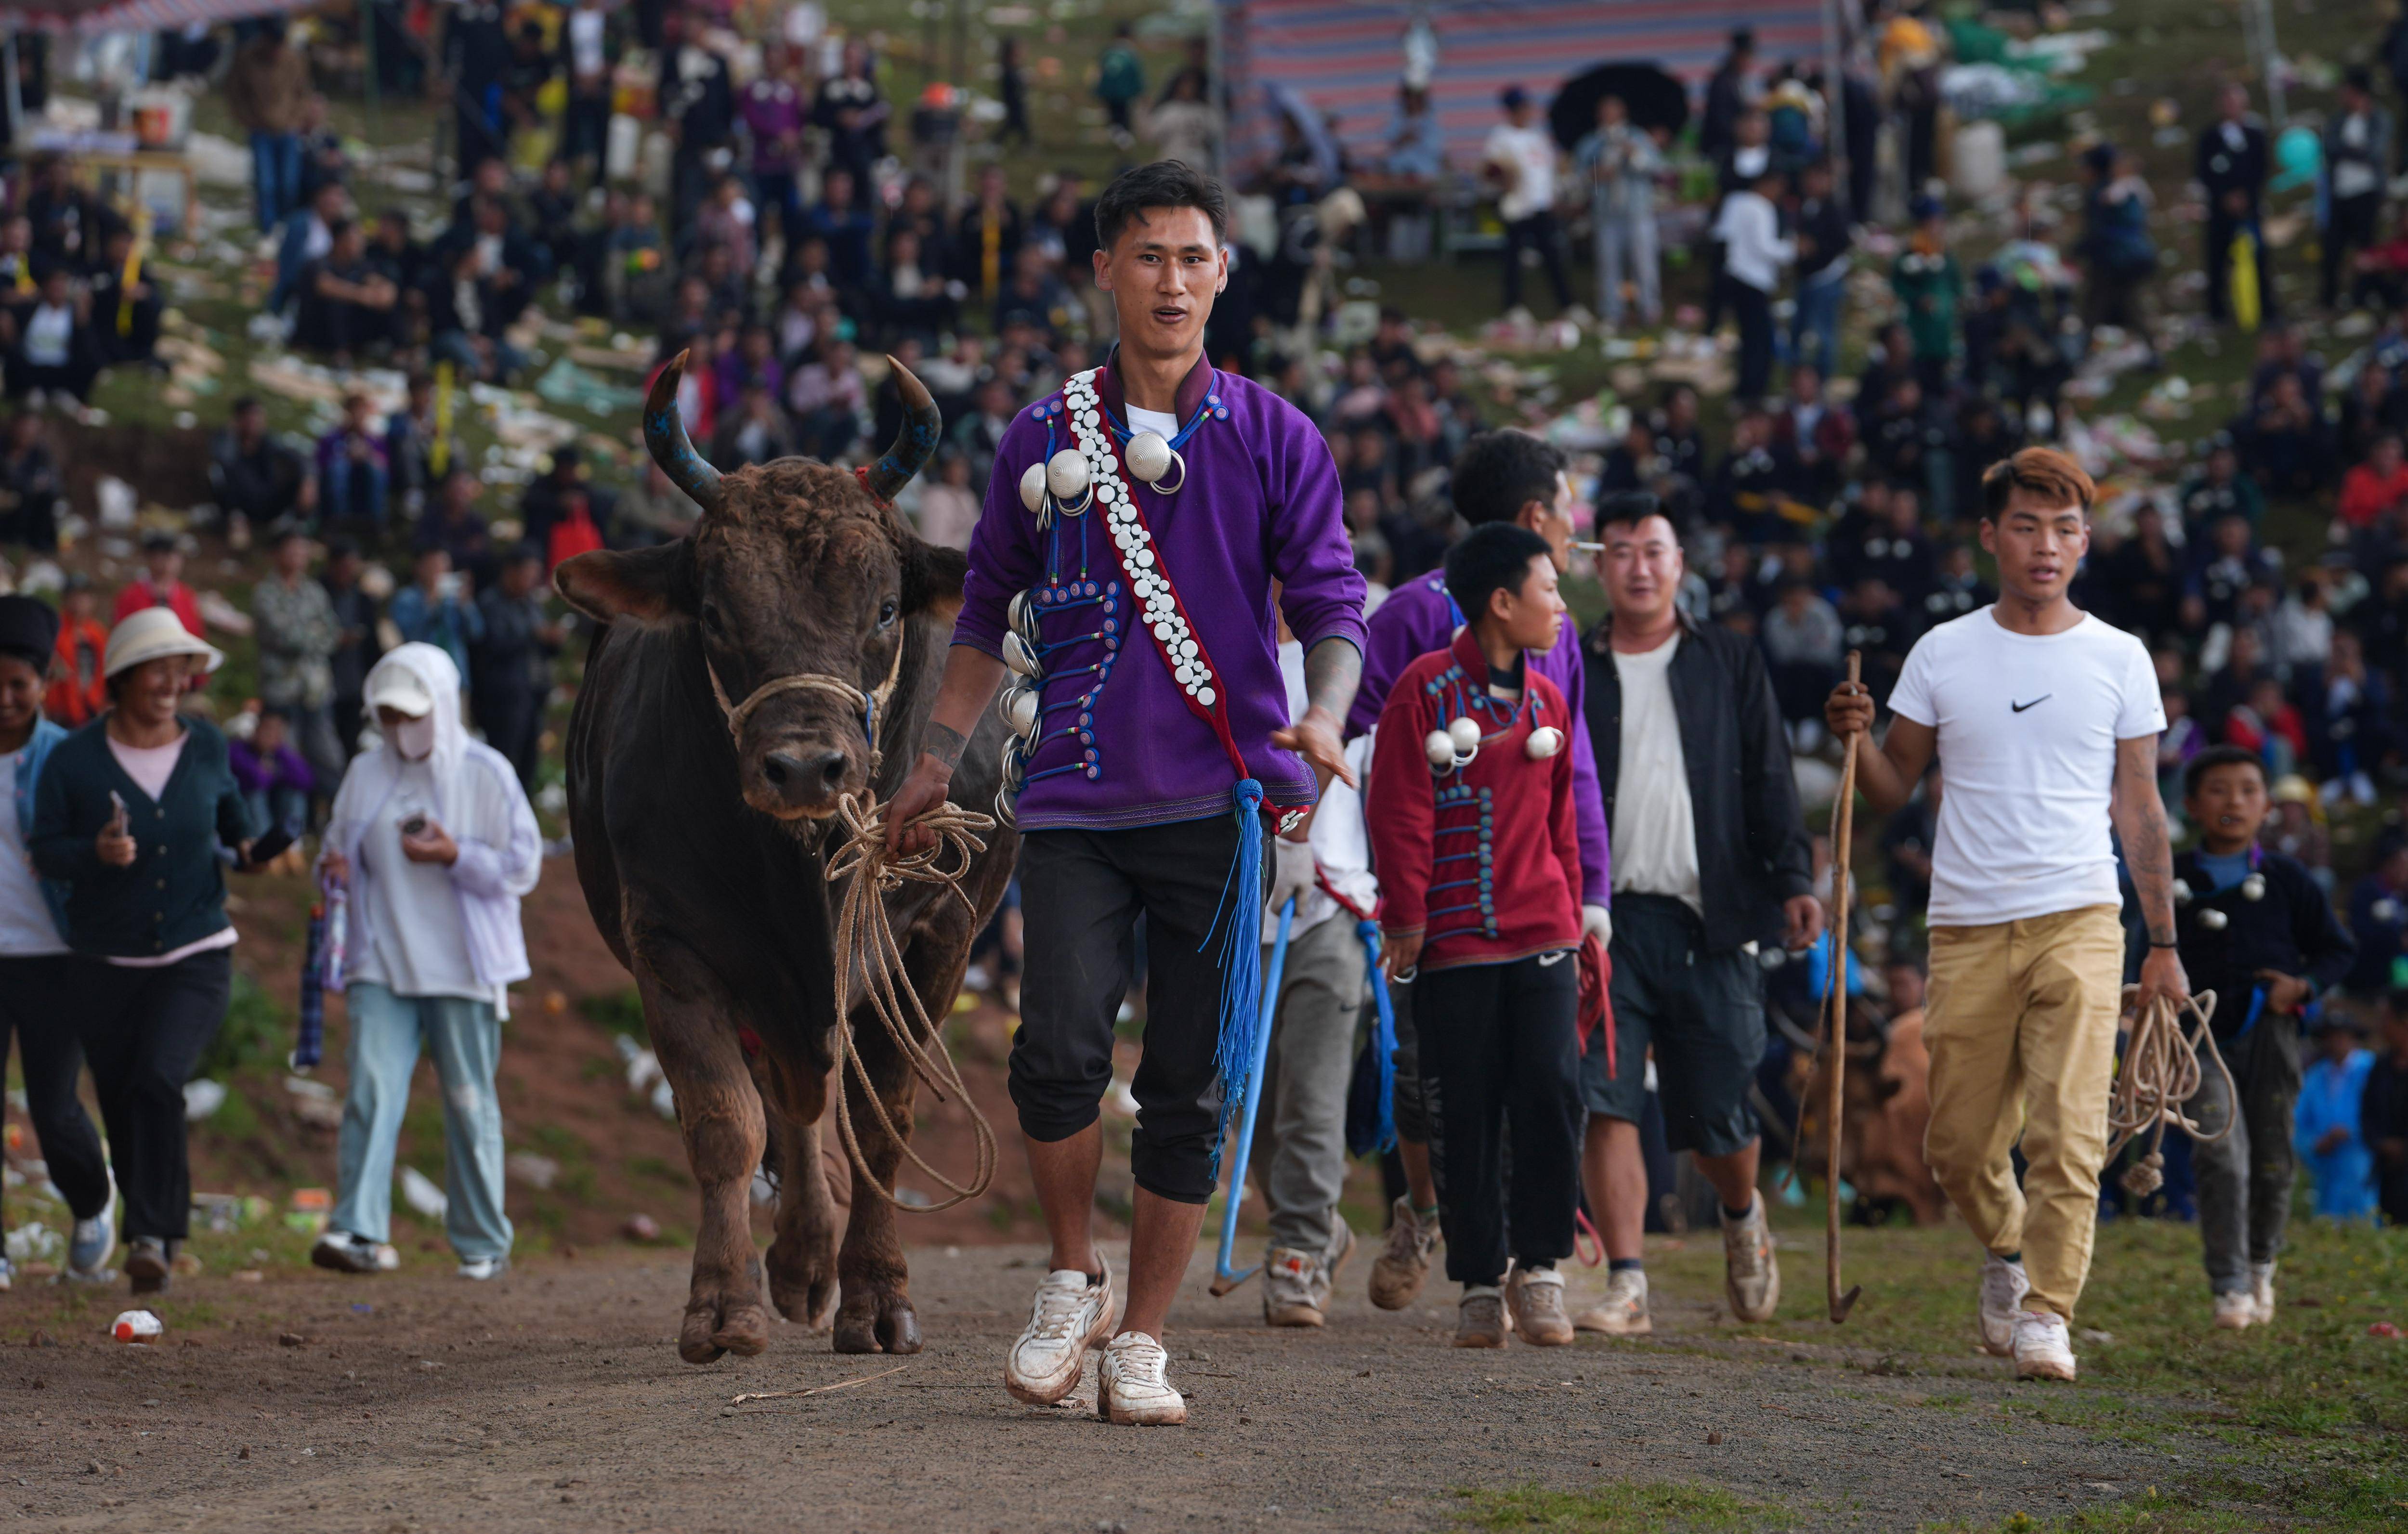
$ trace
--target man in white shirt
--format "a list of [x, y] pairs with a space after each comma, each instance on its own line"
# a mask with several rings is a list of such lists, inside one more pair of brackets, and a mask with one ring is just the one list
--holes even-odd
[[2329, 194], [2320, 246], [2320, 301], [2327, 309], [2335, 308], [2341, 297], [2340, 276], [2345, 256], [2353, 247], [2362, 251], [2375, 243], [2393, 149], [2393, 125], [2390, 114], [2373, 100], [2370, 70], [2359, 65], [2344, 73], [2338, 108], [2323, 129], [2323, 154]]
[[1518, 84], [1507, 87], [1500, 98], [1506, 121], [1494, 127], [1483, 150], [1484, 169], [1500, 188], [1498, 213], [1506, 227], [1502, 307], [1509, 312], [1520, 309], [1524, 251], [1534, 251], [1543, 265], [1560, 310], [1570, 315], [1576, 309], [1565, 266], [1554, 211], [1559, 157], [1557, 147], [1526, 91]]
[[[2121, 997], [2125, 945], [2113, 831], [2119, 837], [2149, 936], [2136, 1011], [2189, 991], [2175, 947], [2172, 860], [2157, 778], [2157, 740], [2166, 724], [2150, 655], [2139, 639], [2073, 608], [2067, 587], [2088, 547], [2093, 481], [2069, 456], [2040, 448], [2023, 450], [1985, 473], [1981, 543], [1998, 561], [2000, 601], [1933, 629], [1915, 645], [1889, 701], [1895, 719], [1879, 749], [1858, 753], [1857, 784], [1875, 811], [1890, 812], [1905, 803], [1937, 753], [1948, 775], [1932, 856], [1929, 973], [1924, 1039], [1930, 1056], [1928, 1163], [1988, 1254], [1980, 1284], [1979, 1330], [1986, 1352], [2014, 1357], [2019, 1378], [2073, 1379], [2067, 1326], [2089, 1269]], [[1860, 684], [1842, 684], [1827, 703], [1827, 723], [1842, 738], [1871, 727], [1873, 702]], [[2010, 1156], [2019, 1140], [2028, 1168], [2018, 1188]]]
[[1774, 347], [1772, 303], [1779, 287], [1782, 270], [1795, 259], [1795, 243], [1781, 235], [1779, 213], [1773, 199], [1779, 195], [1784, 179], [1768, 169], [1725, 197], [1713, 235], [1724, 251], [1723, 283], [1740, 327], [1740, 357], [1736, 397], [1752, 405], [1762, 400], [1768, 389]]
[[[1347, 1170], [1345, 1123], [1357, 1024], [1366, 996], [1368, 954], [1356, 925], [1378, 906], [1360, 794], [1342, 779], [1334, 779], [1317, 806], [1306, 842], [1276, 839], [1264, 929], [1266, 978], [1280, 910], [1292, 897], [1296, 904], [1256, 1123], [1255, 1150], [1269, 1225], [1263, 1297], [1266, 1324], [1282, 1326], [1323, 1326], [1334, 1273], [1353, 1251], [1354, 1237], [1337, 1208]], [[1278, 653], [1293, 718], [1308, 708], [1303, 646], [1283, 633]], [[1370, 737], [1356, 738], [1349, 757], [1358, 776], [1369, 775]]]

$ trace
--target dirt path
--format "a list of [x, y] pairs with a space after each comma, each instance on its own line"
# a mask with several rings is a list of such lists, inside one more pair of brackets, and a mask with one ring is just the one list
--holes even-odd
[[[1422, 1529], [1450, 1524], [1460, 1486], [1703, 1480], [1786, 1511], [1798, 1527], [1914, 1528], [1928, 1518], [2064, 1512], [2180, 1477], [2171, 1453], [2000, 1415], [1997, 1402], [2035, 1393], [1994, 1375], [1947, 1381], [1948, 1410], [1927, 1405], [1934, 1382], [1896, 1380], [1739, 1340], [1705, 1308], [1658, 1297], [1656, 1342], [1466, 1354], [1443, 1346], [1452, 1312], [1380, 1313], [1363, 1302], [1361, 1260], [1343, 1275], [1339, 1312], [1320, 1334], [1262, 1329], [1255, 1287], [1217, 1302], [1202, 1294], [1211, 1260], [1200, 1251], [1172, 1346], [1175, 1382], [1193, 1394], [1186, 1429], [1111, 1429], [1082, 1410], [1019, 1407], [998, 1388], [999, 1356], [1023, 1318], [1041, 1256], [1026, 1247], [924, 1248], [911, 1255], [928, 1350], [910, 1359], [834, 1356], [824, 1339], [785, 1327], [761, 1359], [691, 1369], [672, 1350], [686, 1267], [676, 1254], [541, 1259], [487, 1288], [433, 1273], [356, 1281], [312, 1273], [250, 1286], [214, 1276], [183, 1282], [179, 1297], [212, 1322], [152, 1348], [122, 1348], [99, 1335], [119, 1297], [79, 1303], [46, 1287], [0, 1298], [0, 1517], [59, 1529], [360, 1530], [488, 1529], [1199, 1529], [1306, 1521], [1327, 1529]], [[730, 1405], [738, 1392], [808, 1388], [881, 1374], [900, 1371], [818, 1397]]]

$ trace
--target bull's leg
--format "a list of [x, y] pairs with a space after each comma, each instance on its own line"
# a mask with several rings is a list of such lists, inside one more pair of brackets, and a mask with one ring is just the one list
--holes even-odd
[[689, 1297], [680, 1333], [679, 1353], [688, 1363], [709, 1363], [729, 1351], [744, 1356], [757, 1355], [767, 1345], [768, 1317], [761, 1302], [759, 1269], [750, 1234], [750, 1183], [767, 1140], [762, 1101], [748, 1072], [724, 998], [711, 982], [670, 991], [648, 965], [637, 971], [647, 1021], [665, 1076], [672, 1089], [692, 1169], [700, 1188], [700, 1214]]
[[[908, 1295], [908, 1271], [890, 1200], [902, 1144], [886, 1133], [856, 1077], [846, 1081], [848, 1115], [868, 1175], [858, 1163], [852, 1168], [853, 1189], [849, 1220], [838, 1261], [842, 1298], [834, 1325], [834, 1349], [840, 1353], [916, 1353], [922, 1345], [916, 1317]], [[909, 1063], [875, 1019], [858, 1012], [847, 1025], [855, 1026], [855, 1045], [887, 1119], [904, 1138], [910, 1134], [916, 1082]]]
[[770, 1295], [779, 1312], [792, 1322], [815, 1327], [824, 1326], [837, 1295], [835, 1208], [822, 1162], [820, 1120], [825, 1109], [826, 1078], [813, 1073], [789, 1071], [778, 1078], [772, 1102], [781, 1173], [775, 1237], [766, 1255]]

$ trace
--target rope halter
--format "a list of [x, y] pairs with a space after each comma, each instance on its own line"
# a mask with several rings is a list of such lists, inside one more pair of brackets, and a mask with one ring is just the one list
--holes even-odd
[[755, 688], [742, 702], [733, 705], [707, 654], [704, 667], [715, 698], [728, 723], [732, 741], [740, 744], [743, 728], [752, 712], [768, 699], [789, 692], [805, 691], [825, 693], [839, 698], [861, 718], [870, 749], [868, 770], [873, 779], [882, 767], [882, 754], [878, 744], [877, 717], [891, 698], [899, 679], [906, 636], [898, 634], [887, 677], [874, 693], [866, 694], [853, 683], [834, 674], [811, 672], [795, 673], [774, 678]]

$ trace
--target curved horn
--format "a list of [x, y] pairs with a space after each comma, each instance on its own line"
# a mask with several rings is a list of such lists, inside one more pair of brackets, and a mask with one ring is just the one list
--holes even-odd
[[1782, 1010], [1776, 1007], [1770, 1007], [1765, 1011], [1776, 1028], [1795, 1050], [1810, 1057], [1819, 1054], [1819, 1042], [1815, 1038], [1808, 1034], [1792, 1023]]
[[691, 353], [682, 351], [654, 378], [642, 415], [643, 437], [652, 458], [676, 486], [706, 512], [717, 511], [720, 503], [722, 475], [693, 447], [675, 400]]
[[932, 457], [941, 437], [942, 418], [927, 388], [910, 371], [889, 356], [887, 360], [894, 372], [905, 416], [895, 439], [883, 455], [865, 472], [864, 485], [880, 501], [890, 501]]

